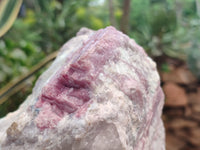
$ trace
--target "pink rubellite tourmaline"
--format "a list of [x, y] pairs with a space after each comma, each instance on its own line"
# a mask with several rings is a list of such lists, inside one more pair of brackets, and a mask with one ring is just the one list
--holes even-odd
[[0, 149], [4, 150], [11, 149], [32, 149], [85, 150], [120, 150], [124, 149], [129, 150], [165, 150], [165, 137], [163, 124], [161, 118], [164, 97], [160, 85], [160, 79], [156, 69], [156, 64], [146, 54], [143, 49], [127, 36], [113, 27], [107, 27], [107, 28], [95, 31], [83, 28], [77, 33], [77, 36], [68, 41], [61, 49], [56, 59], [46, 72], [41, 75], [36, 84], [32, 93], [16, 112], [10, 113], [4, 118], [0, 120]]

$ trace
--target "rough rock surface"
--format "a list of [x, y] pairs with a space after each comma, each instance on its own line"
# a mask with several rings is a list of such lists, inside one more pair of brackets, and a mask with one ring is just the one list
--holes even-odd
[[61, 49], [59, 55], [49, 69], [40, 76], [34, 88], [32, 93], [20, 107], [17, 111], [9, 114], [4, 118], [0, 120], [0, 149], [4, 150], [13, 149], [19, 150], [23, 149], [36, 150], [134, 150], [165, 150], [165, 139], [163, 123], [160, 117], [164, 100], [163, 93], [160, 87], [160, 79], [156, 69], [156, 64], [146, 54], [142, 48], [136, 44], [134, 40], [111, 27], [95, 31], [83, 28], [78, 32], [76, 37], [67, 42]]

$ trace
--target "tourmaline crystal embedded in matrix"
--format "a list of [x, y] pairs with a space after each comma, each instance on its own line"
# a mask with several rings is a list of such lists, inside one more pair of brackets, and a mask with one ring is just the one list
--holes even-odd
[[164, 97], [160, 85], [160, 79], [156, 69], [156, 64], [146, 54], [142, 47], [138, 46], [135, 41], [113, 27], [106, 27], [108, 28], [93, 31], [83, 27], [77, 34], [77, 36], [68, 41], [61, 49], [56, 59], [49, 68], [39, 78], [31, 94], [20, 107], [17, 111], [9, 114], [0, 121], [0, 149], [5, 150], [9, 149], [16, 150], [20, 149], [39, 150], [124, 150], [165, 150], [165, 137], [163, 124], [161, 118]]

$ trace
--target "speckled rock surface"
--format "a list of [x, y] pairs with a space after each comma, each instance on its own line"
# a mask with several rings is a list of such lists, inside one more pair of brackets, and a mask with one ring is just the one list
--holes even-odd
[[33, 150], [120, 150], [165, 150], [165, 137], [163, 124], [160, 117], [162, 110], [164, 97], [160, 85], [160, 79], [156, 69], [156, 64], [147, 56], [142, 47], [136, 44], [134, 40], [123, 34], [112, 27], [107, 28], [95, 31], [83, 28], [77, 33], [77, 36], [68, 41], [61, 49], [56, 59], [46, 72], [41, 75], [36, 84], [32, 93], [20, 107], [17, 111], [9, 114], [4, 118], [0, 120], [0, 149], [5, 150], [11, 149], [14, 150], [26, 149]]

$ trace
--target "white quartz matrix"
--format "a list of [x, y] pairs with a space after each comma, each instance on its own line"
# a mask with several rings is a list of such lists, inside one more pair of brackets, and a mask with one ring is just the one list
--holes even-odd
[[154, 62], [135, 41], [113, 27], [107, 27], [107, 28], [94, 31], [84, 28], [79, 31], [76, 36], [67, 42], [61, 49], [56, 59], [49, 68], [39, 78], [31, 94], [20, 107], [17, 111], [10, 113], [5, 117], [0, 120], [0, 150], [165, 150], [165, 135], [161, 114], [164, 100], [164, 96], [160, 84], [160, 79]]

